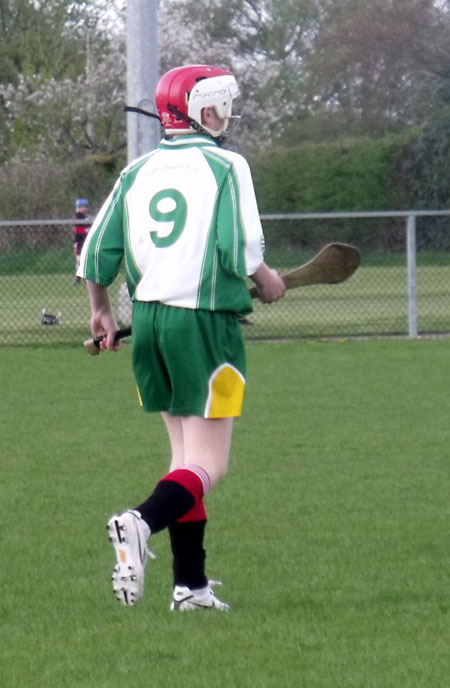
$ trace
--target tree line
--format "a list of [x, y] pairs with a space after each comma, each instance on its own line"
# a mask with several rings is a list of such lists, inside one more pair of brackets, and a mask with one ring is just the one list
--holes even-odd
[[[408, 186], [408, 202], [442, 208], [450, 202], [445, 176], [450, 161], [450, 7], [445, 0], [277, 0], [159, 0], [158, 11], [160, 71], [189, 62], [217, 63], [234, 71], [242, 89], [242, 124], [229, 144], [249, 155], [262, 170], [270, 153], [281, 160], [285, 154], [301, 165], [315, 145], [318, 153], [327, 145], [330, 155], [345, 155], [345, 147], [378, 141], [382, 150], [397, 137], [402, 164], [398, 178], [400, 196]], [[0, 0], [0, 213], [3, 218], [24, 217], [67, 216], [77, 195], [89, 195], [94, 205], [102, 200], [126, 158], [126, 123], [123, 108], [126, 103], [126, 2], [122, 0]], [[273, 205], [269, 182], [260, 185], [263, 205]], [[308, 194], [297, 194], [298, 211], [308, 210]], [[278, 211], [288, 211], [286, 195], [280, 194]]]

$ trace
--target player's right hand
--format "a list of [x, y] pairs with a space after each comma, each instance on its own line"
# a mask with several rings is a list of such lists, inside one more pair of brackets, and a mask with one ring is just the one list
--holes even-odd
[[264, 263], [262, 263], [256, 272], [251, 276], [256, 285], [259, 299], [264, 303], [271, 303], [276, 301], [283, 297], [286, 290], [286, 286], [283, 279], [276, 269], [270, 268]]

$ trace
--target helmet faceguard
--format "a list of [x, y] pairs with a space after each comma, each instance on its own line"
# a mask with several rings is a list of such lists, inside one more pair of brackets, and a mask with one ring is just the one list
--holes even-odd
[[[156, 88], [156, 103], [162, 124], [167, 133], [172, 135], [196, 132], [209, 135], [216, 139], [221, 138], [228, 127], [229, 121], [232, 117], [232, 105], [239, 92], [236, 81], [232, 73], [226, 70], [206, 65], [191, 65], [170, 70], [159, 81]], [[202, 123], [202, 110], [207, 107], [213, 107], [218, 117], [224, 120], [224, 126], [218, 131], [210, 129]]]

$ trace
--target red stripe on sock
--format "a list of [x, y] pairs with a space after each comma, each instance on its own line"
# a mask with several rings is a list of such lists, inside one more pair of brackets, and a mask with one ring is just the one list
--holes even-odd
[[205, 506], [203, 500], [196, 503], [193, 508], [176, 521], [179, 523], [186, 522], [203, 521], [207, 520], [207, 516]]
[[197, 502], [201, 501], [204, 495], [204, 483], [198, 475], [191, 470], [187, 470], [180, 468], [182, 469], [177, 469], [171, 472], [162, 478], [161, 482], [166, 481], [170, 481], [178, 483], [192, 494]]

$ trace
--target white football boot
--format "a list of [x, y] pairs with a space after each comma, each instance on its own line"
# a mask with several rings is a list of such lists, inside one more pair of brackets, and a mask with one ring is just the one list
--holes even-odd
[[112, 576], [113, 586], [113, 591], [117, 599], [125, 606], [133, 606], [141, 599], [144, 589], [145, 568], [149, 557], [155, 558], [154, 554], [147, 549], [141, 516], [137, 511], [127, 510], [116, 514], [108, 521], [107, 528], [110, 540], [114, 547], [117, 559], [117, 563]]
[[211, 580], [208, 585], [203, 588], [194, 590], [184, 586], [175, 586], [173, 593], [173, 597], [170, 608], [171, 611], [188, 611], [200, 609], [210, 609], [215, 608], [224, 611], [228, 611], [232, 608], [228, 604], [217, 598], [212, 588], [213, 585], [221, 585], [221, 581], [215, 581]]

